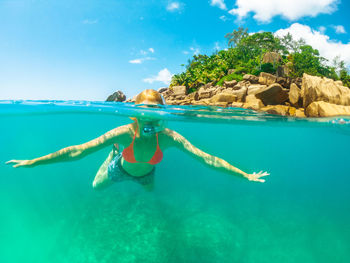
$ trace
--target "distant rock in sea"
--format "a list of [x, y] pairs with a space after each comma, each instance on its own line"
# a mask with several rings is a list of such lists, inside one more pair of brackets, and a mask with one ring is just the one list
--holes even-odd
[[121, 91], [117, 90], [119, 91], [114, 92], [112, 95], [108, 96], [107, 100], [105, 101], [114, 102], [122, 102], [126, 100], [126, 98], [125, 94]]

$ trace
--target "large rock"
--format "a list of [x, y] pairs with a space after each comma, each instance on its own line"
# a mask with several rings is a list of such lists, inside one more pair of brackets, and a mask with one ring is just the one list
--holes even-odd
[[214, 95], [221, 92], [225, 91], [227, 89], [225, 87], [217, 86], [214, 87], [213, 95]]
[[238, 90], [233, 90], [229, 92], [237, 97], [237, 101], [244, 102], [242, 101], [246, 101], [245, 100], [247, 93], [248, 88], [246, 87], [242, 87], [242, 88]]
[[211, 103], [215, 103], [224, 102], [231, 103], [235, 101], [237, 101], [237, 96], [231, 93], [227, 93], [223, 92], [224, 93], [219, 93], [213, 96], [210, 100]]
[[253, 84], [254, 84], [258, 83], [259, 79], [260, 78], [254, 75], [249, 74], [245, 74], [243, 77], [243, 80], [248, 81]]
[[268, 106], [261, 108], [261, 110], [266, 112], [270, 114], [272, 114], [286, 116], [290, 115], [289, 112], [290, 107], [289, 106], [281, 105], [274, 105], [272, 106]]
[[243, 102], [245, 99], [246, 94], [247, 96], [247, 88], [245, 87], [240, 88], [242, 89], [237, 90], [233, 88], [228, 88], [223, 90], [217, 93], [229, 93], [237, 96], [237, 101], [239, 101]]
[[277, 77], [271, 74], [263, 72], [261, 72], [259, 76], [259, 78], [258, 82], [263, 85], [270, 85], [276, 82], [277, 82]]
[[290, 82], [291, 82], [289, 78], [283, 77], [277, 77], [276, 83], [277, 83], [284, 87], [285, 88], [289, 88], [290, 84]]
[[262, 102], [266, 105], [275, 105], [284, 103], [288, 98], [288, 91], [281, 86], [280, 84], [274, 83], [260, 91], [255, 94], [256, 97], [262, 100]]
[[161, 93], [165, 99], [166, 99], [171, 96], [172, 96], [173, 93], [172, 92], [169, 88], [168, 89], [164, 91]]
[[225, 107], [227, 107], [229, 104], [229, 102], [217, 102], [215, 103], [211, 103], [208, 105], [212, 106]]
[[294, 83], [299, 87], [303, 86], [302, 85], [302, 78], [299, 77], [294, 79], [293, 80], [292, 82]]
[[237, 81], [235, 80], [231, 80], [233, 81], [224, 81], [224, 87], [229, 88], [230, 88], [234, 87], [237, 83]]
[[177, 103], [177, 105], [190, 105], [191, 104], [191, 100], [187, 99], [182, 100], [176, 101]]
[[161, 93], [168, 91], [168, 88], [166, 87], [162, 87], [157, 90], [160, 94]]
[[172, 87], [171, 88], [171, 89], [174, 95], [177, 96], [183, 96], [187, 95], [187, 90], [186, 86], [174, 86]]
[[210, 83], [206, 83], [205, 85], [202, 86], [206, 89], [214, 88], [213, 87], [213, 82], [208, 82]]
[[195, 101], [196, 100], [191, 101], [192, 105], [209, 105], [211, 103], [210, 100], [211, 99], [203, 99], [199, 100]]
[[334, 104], [348, 106], [350, 105], [350, 89], [346, 87], [338, 85], [335, 81], [327, 78], [323, 78], [309, 75], [304, 73], [302, 83], [303, 105], [305, 109], [313, 102], [320, 101], [328, 102]]
[[296, 109], [295, 116], [296, 117], [305, 118], [306, 117], [305, 112], [303, 108], [298, 108], [300, 109]]
[[245, 104], [244, 102], [243, 107], [249, 109], [258, 110], [263, 107], [264, 107], [264, 105], [262, 101], [254, 96], [255, 95], [248, 95], [245, 100]]
[[230, 107], [241, 108], [243, 107], [243, 103], [241, 102], [232, 102], [230, 105]]
[[180, 95], [176, 95], [172, 96], [174, 98], [172, 99], [178, 100], [182, 100], [186, 98], [186, 96], [181, 94]]
[[300, 118], [305, 116], [303, 109], [296, 109], [296, 108], [284, 105], [269, 105], [271, 106], [267, 106], [260, 109], [270, 114], [273, 114], [285, 116], [298, 117]]
[[198, 94], [198, 98], [199, 100], [204, 99], [210, 98], [211, 97], [215, 94], [216, 90], [216, 89], [212, 87], [208, 88], [205, 88], [204, 86], [200, 88], [199, 87]]
[[187, 95], [185, 98], [191, 100], [198, 100], [199, 98], [198, 92], [196, 91], [197, 92], [193, 92]]
[[248, 89], [247, 94], [250, 95], [254, 95], [260, 91], [266, 88], [268, 86], [259, 84], [256, 84], [248, 86]]
[[292, 105], [296, 107], [300, 107], [301, 105], [301, 91], [298, 86], [294, 83], [293, 82], [290, 86], [289, 95], [289, 100], [291, 104]]
[[349, 116], [350, 114], [350, 106], [346, 106], [333, 104], [327, 102], [320, 101], [316, 102], [313, 102], [307, 106], [305, 113], [307, 117], [323, 117], [342, 116]]
[[251, 85], [249, 81], [243, 80], [241, 81], [239, 81], [233, 88], [234, 90], [238, 90], [244, 87], [249, 87], [247, 86]]
[[116, 91], [118, 92], [114, 92], [112, 95], [108, 96], [108, 97], [106, 101], [113, 102], [122, 102], [126, 100], [126, 98], [125, 94], [121, 91]]
[[336, 82], [335, 80], [335, 84], [339, 86], [343, 86], [343, 82], [341, 80], [337, 80]]
[[278, 53], [274, 52], [268, 52], [264, 54], [263, 58], [262, 63], [268, 63], [275, 64], [281, 62], [282, 60], [281, 56]]
[[134, 103], [136, 100], [137, 95], [135, 95], [131, 98], [129, 98], [124, 102], [130, 102]]

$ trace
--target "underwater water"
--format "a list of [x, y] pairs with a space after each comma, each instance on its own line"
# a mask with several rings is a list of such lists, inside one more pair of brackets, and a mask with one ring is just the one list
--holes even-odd
[[[349, 170], [350, 122], [345, 119], [312, 119], [304, 120], [261, 114], [248, 110], [177, 106], [170, 106], [164, 109], [144, 109], [125, 104], [63, 101], [0, 101], [0, 174], [1, 178], [0, 191], [1, 208], [0, 221], [0, 263], [25, 262], [85, 262], [244, 262], [348, 262], [350, 255], [350, 174]], [[117, 183], [102, 191], [92, 189], [92, 182], [99, 167], [106, 158], [112, 147], [107, 148], [76, 161], [39, 166], [32, 168], [13, 168], [3, 163], [12, 159], [31, 159], [53, 152], [70, 145], [80, 144], [95, 138], [116, 127], [131, 122], [128, 116], [157, 116], [166, 120], [169, 128], [177, 131], [202, 150], [222, 158], [246, 172], [268, 171], [271, 175], [267, 177], [265, 183], [250, 182], [234, 175], [224, 174], [203, 165], [186, 154], [175, 149], [170, 149], [165, 152], [163, 161], [156, 167], [154, 191], [149, 192], [133, 182]]]

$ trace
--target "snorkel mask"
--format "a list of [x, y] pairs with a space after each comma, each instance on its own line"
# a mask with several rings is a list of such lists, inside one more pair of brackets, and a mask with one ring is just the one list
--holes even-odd
[[155, 134], [164, 130], [165, 128], [165, 121], [163, 120], [158, 119], [158, 120], [155, 119], [141, 118], [140, 121], [145, 122], [141, 130], [142, 134], [146, 136], [151, 136]]

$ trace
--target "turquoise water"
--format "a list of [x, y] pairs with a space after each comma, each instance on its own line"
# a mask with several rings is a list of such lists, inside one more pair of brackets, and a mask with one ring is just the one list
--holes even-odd
[[[130, 105], [92, 102], [0, 101], [0, 146], [0, 173], [1, 177], [0, 192], [1, 207], [0, 222], [0, 263], [26, 262], [245, 262], [348, 262], [350, 255], [350, 174], [349, 169], [350, 125], [347, 119], [322, 119], [302, 120], [254, 113], [248, 110], [174, 106], [159, 110], [140, 109]], [[32, 168], [13, 168], [3, 163], [9, 159], [29, 159], [50, 153], [67, 146], [83, 143], [100, 135], [117, 126], [130, 122], [127, 116], [147, 115], [158, 116], [167, 120], [168, 127], [179, 132], [199, 148], [224, 159], [247, 172], [267, 171], [271, 173], [264, 184], [251, 182], [207, 168], [176, 149], [166, 151], [163, 161], [156, 168], [155, 188], [153, 192], [144, 191], [142, 187], [131, 182], [125, 182], [113, 185], [104, 191], [94, 191], [91, 186], [94, 176], [110, 150], [108, 148], [75, 162], [60, 163]]]

